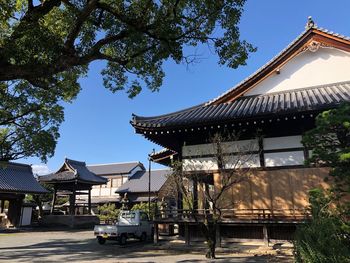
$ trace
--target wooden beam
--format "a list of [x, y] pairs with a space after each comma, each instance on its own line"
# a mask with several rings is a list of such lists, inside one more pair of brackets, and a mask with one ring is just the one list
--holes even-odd
[[193, 203], [193, 207], [196, 211], [198, 208], [198, 182], [196, 177], [194, 178], [193, 179], [193, 200], [194, 198]]
[[54, 212], [55, 202], [56, 204], [57, 190], [55, 186], [54, 191], [52, 201], [51, 207], [50, 214], [53, 214]]
[[91, 189], [89, 189], [88, 192], [88, 214], [91, 215]]
[[188, 223], [185, 223], [185, 243], [186, 245], [190, 245], [190, 241], [189, 228]]
[[157, 223], [154, 223], [154, 244], [158, 244], [159, 238], [159, 228]]
[[71, 215], [75, 215], [75, 208], [76, 194], [75, 190], [73, 190], [71, 196], [70, 194], [69, 203], [70, 201], [69, 214]]

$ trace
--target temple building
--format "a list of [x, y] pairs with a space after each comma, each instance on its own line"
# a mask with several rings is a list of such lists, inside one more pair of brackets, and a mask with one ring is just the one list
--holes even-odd
[[97, 207], [98, 205], [102, 205], [108, 203], [113, 203], [119, 206], [120, 196], [115, 191], [125, 183], [136, 173], [139, 171], [144, 171], [145, 169], [143, 164], [137, 161], [131, 162], [115, 163], [97, 164], [87, 165], [87, 169], [97, 175], [107, 179], [107, 182], [104, 184], [96, 185], [92, 186], [91, 195], [91, 200], [93, 207]]
[[[11, 162], [5, 162], [0, 164], [0, 227], [18, 227], [23, 225], [30, 225], [32, 208], [24, 209], [23, 202], [26, 194], [44, 194], [49, 192], [39, 184], [34, 177], [31, 166], [29, 165]], [[24, 221], [28, 221], [25, 224]]]
[[[150, 202], [162, 201], [164, 198], [171, 205], [176, 205], [176, 198], [175, 193], [169, 184], [168, 179], [168, 175], [172, 171], [168, 169], [162, 169], [160, 170], [152, 170], [150, 175], [148, 171], [143, 170], [135, 173], [129, 180], [116, 190], [116, 191], [122, 198], [126, 193], [131, 205], [138, 203], [147, 203], [150, 196]], [[150, 179], [150, 189], [148, 189], [149, 181]]]
[[[209, 141], [213, 134], [230, 132], [241, 135], [238, 140], [225, 142], [228, 150], [225, 154], [235, 156], [237, 153], [251, 155], [250, 161], [241, 162], [242, 168], [251, 168], [252, 175], [249, 181], [234, 186], [227, 194], [225, 201], [232, 212], [231, 216], [223, 223], [228, 230], [222, 231], [222, 235], [227, 237], [266, 238], [267, 234], [273, 239], [286, 239], [286, 229], [292, 232], [296, 224], [305, 219], [305, 212], [308, 205], [308, 191], [315, 187], [328, 187], [323, 178], [329, 173], [326, 167], [307, 167], [304, 162], [312, 152], [304, 147], [301, 141], [303, 133], [315, 127], [315, 117], [324, 110], [335, 108], [343, 102], [350, 101], [350, 38], [318, 27], [310, 20], [304, 31], [282, 51], [250, 76], [223, 94], [203, 104], [164, 115], [149, 117], [133, 116], [132, 124], [136, 132], [165, 149], [153, 156], [154, 161], [170, 166], [172, 159], [181, 160], [185, 170], [190, 165], [206, 175], [193, 191], [198, 192], [195, 196], [200, 199], [200, 191], [208, 184], [211, 188], [220, 187], [220, 176], [217, 163]], [[199, 208], [202, 201], [198, 200]], [[227, 169], [233, 167], [228, 164]]]
[[[96, 175], [87, 169], [85, 162], [82, 162], [66, 158], [61, 168], [59, 168], [57, 172], [47, 175], [39, 177], [39, 181], [46, 184], [52, 185], [54, 189], [51, 211], [51, 215], [45, 216], [42, 223], [49, 225], [67, 225], [71, 227], [75, 227], [93, 225], [99, 222], [98, 218], [92, 215], [91, 196], [91, 190], [94, 185], [101, 185], [106, 183], [107, 179]], [[54, 215], [57, 196], [69, 196], [69, 212], [65, 215]], [[77, 196], [82, 196], [87, 197], [87, 203], [81, 204], [77, 203]], [[83, 209], [79, 209], [81, 205]]]

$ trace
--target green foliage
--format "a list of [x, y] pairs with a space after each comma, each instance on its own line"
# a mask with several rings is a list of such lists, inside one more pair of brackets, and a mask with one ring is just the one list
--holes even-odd
[[316, 121], [316, 127], [308, 132], [303, 137], [303, 142], [307, 148], [312, 149], [312, 156], [307, 162], [308, 164], [325, 165], [331, 168], [330, 175], [334, 177], [338, 193], [345, 192], [350, 192], [350, 111], [350, 103], [344, 103], [339, 108], [326, 111], [317, 116]]
[[153, 219], [155, 215], [156, 210], [159, 210], [157, 203], [152, 202], [150, 206], [151, 211], [149, 211], [149, 208], [148, 203], [144, 202], [146, 203], [140, 202], [142, 203], [134, 204], [131, 210], [141, 210], [147, 213], [148, 214], [150, 219]]
[[103, 221], [108, 224], [108, 223], [112, 223], [118, 220], [118, 218], [120, 210], [118, 209], [116, 209], [115, 204], [105, 204], [103, 205], [98, 207], [99, 214], [97, 215], [101, 221]]
[[332, 208], [332, 202], [334, 199], [331, 194], [326, 195], [321, 189], [315, 189], [310, 192], [310, 209], [312, 216], [311, 222], [301, 226], [297, 230], [295, 237], [294, 245], [297, 262], [310, 263], [327, 263], [350, 262], [350, 233], [348, 230], [348, 225], [341, 220], [336, 210]]
[[199, 0], [165, 1], [133, 0], [129, 1], [117, 0], [47, 0], [43, 1], [25, 0], [0, 0], [0, 159], [11, 160], [27, 156], [38, 156], [44, 161], [54, 153], [56, 142], [59, 136], [58, 129], [63, 120], [63, 102], [70, 102], [76, 97], [80, 90], [78, 79], [85, 76], [90, 63], [97, 60], [103, 60], [107, 62], [102, 72], [105, 87], [112, 91], [126, 90], [129, 97], [135, 97], [145, 86], [152, 91], [159, 91], [165, 74], [162, 68], [164, 61], [171, 59], [178, 63], [182, 62], [189, 63], [193, 60], [193, 56], [189, 56], [185, 52], [193, 53], [190, 48], [205, 43], [213, 47], [219, 58], [219, 63], [234, 68], [244, 65], [249, 53], [255, 51], [255, 47], [240, 39], [238, 26], [245, 0], [203, 1]]

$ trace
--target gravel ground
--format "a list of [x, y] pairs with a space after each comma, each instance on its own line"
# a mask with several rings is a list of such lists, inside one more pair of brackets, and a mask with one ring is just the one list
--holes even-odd
[[[181, 241], [161, 241], [160, 244], [155, 245], [151, 243], [142, 243], [138, 241], [130, 241], [127, 245], [123, 247], [112, 241], [107, 241], [106, 245], [98, 245], [94, 237], [92, 231], [48, 231], [29, 230], [27, 231], [0, 233], [0, 262], [164, 262], [168, 263], [173, 262], [208, 262], [204, 258], [205, 245], [197, 242], [188, 247]], [[281, 248], [275, 249], [271, 247], [267, 248], [262, 246], [261, 243], [232, 243], [230, 244], [225, 244], [223, 248], [218, 248], [216, 262], [293, 262], [290, 248]]]

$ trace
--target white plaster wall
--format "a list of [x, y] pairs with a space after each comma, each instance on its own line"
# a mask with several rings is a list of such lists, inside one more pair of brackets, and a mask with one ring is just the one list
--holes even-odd
[[260, 167], [260, 159], [259, 155], [255, 155], [249, 154], [251, 155], [237, 155], [229, 156], [225, 157], [225, 168], [230, 169], [252, 168]]
[[91, 192], [91, 196], [99, 196], [100, 194], [100, 188], [96, 189], [97, 188], [92, 188]]
[[[222, 150], [225, 153], [235, 153], [239, 152], [256, 151], [259, 149], [257, 140], [241, 140], [239, 141], [225, 142], [221, 144]], [[182, 153], [183, 157], [192, 156], [198, 156], [211, 155], [215, 154], [216, 150], [216, 145], [212, 144], [214, 143], [211, 143], [207, 144], [203, 144], [195, 145], [183, 146]]]
[[110, 194], [111, 188], [101, 188], [101, 191], [100, 196], [109, 196]]
[[332, 48], [319, 48], [319, 50], [314, 53], [308, 50], [296, 56], [280, 69], [280, 74], [273, 74], [252, 89], [243, 95], [251, 95], [264, 94], [308, 87], [345, 81], [350, 81], [350, 53]]
[[268, 167], [284, 166], [293, 165], [303, 165], [304, 163], [304, 155], [303, 151], [293, 151], [289, 152], [269, 153], [264, 153], [265, 161], [265, 166]]
[[184, 159], [183, 162], [183, 170], [186, 171], [200, 171], [217, 170], [218, 168], [216, 160], [213, 159], [215, 158], [209, 157], [205, 158], [200, 158]]
[[272, 138], [264, 138], [263, 143], [264, 150], [287, 149], [290, 148], [304, 147], [303, 146], [301, 143], [302, 136], [300, 135], [298, 135], [296, 136], [274, 137]]
[[129, 180], [130, 179], [126, 176], [123, 176], [122, 180], [122, 184], [123, 184]]
[[233, 153], [242, 152], [255, 151], [259, 150], [258, 141], [259, 140], [255, 139], [253, 140], [239, 140], [241, 141], [228, 142], [222, 143], [222, 149], [224, 153]]
[[114, 192], [119, 188], [117, 187], [112, 187], [111, 192], [112, 197], [113, 196], [116, 196], [119, 195]]
[[201, 156], [210, 154], [214, 154], [216, 150], [214, 144], [197, 144], [199, 145], [195, 145], [183, 146], [182, 151], [182, 156], [186, 157], [187, 156]]
[[22, 212], [21, 219], [20, 224], [21, 222], [21, 226], [26, 226], [31, 225], [32, 209], [32, 207], [22, 207]]

